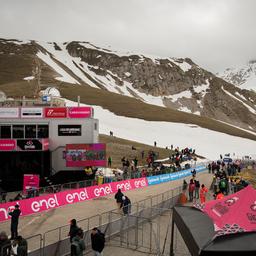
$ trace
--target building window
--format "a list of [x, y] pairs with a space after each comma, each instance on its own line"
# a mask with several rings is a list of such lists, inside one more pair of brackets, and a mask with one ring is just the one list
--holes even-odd
[[11, 138], [11, 126], [9, 125], [5, 125], [1, 126], [1, 138], [6, 139], [4, 138], [9, 138], [7, 139]]
[[25, 125], [25, 138], [36, 138], [36, 125]]
[[13, 125], [13, 138], [18, 138], [16, 139], [23, 138], [24, 138], [24, 125]]
[[94, 123], [94, 130], [97, 130], [97, 123]]
[[38, 125], [37, 134], [37, 138], [49, 138], [49, 126], [47, 125]]

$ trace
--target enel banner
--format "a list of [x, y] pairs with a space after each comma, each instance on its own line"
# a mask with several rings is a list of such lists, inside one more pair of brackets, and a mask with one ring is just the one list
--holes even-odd
[[21, 200], [3, 204], [0, 204], [0, 222], [10, 219], [10, 217], [8, 214], [9, 210], [13, 210], [15, 205], [20, 204], [21, 216], [25, 216], [30, 215], [57, 208], [63, 206], [75, 203], [82, 202], [96, 198], [105, 196], [116, 193], [120, 188], [123, 192], [135, 189], [146, 187], [148, 186], [147, 179], [145, 178], [139, 178], [137, 179], [128, 180], [117, 182], [109, 183], [97, 186], [93, 186], [79, 189], [70, 190], [44, 196], [35, 197], [35, 198]]

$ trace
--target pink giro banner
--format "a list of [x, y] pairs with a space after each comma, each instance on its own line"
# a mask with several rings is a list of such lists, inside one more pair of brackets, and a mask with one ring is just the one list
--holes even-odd
[[256, 190], [250, 185], [245, 188], [234, 194], [229, 195], [223, 198], [224, 199], [209, 201], [203, 206], [202, 211], [204, 212], [213, 220], [217, 236], [237, 233], [246, 232], [256, 232]]
[[20, 204], [21, 216], [26, 216], [46, 211], [67, 205], [87, 201], [96, 198], [105, 196], [113, 194], [120, 188], [123, 192], [140, 188], [147, 187], [148, 183], [146, 178], [139, 178], [137, 179], [127, 180], [123, 181], [110, 183], [101, 185], [78, 189], [60, 192], [53, 194], [23, 200], [15, 202], [0, 204], [0, 222], [10, 219], [8, 212], [13, 210], [15, 205]]

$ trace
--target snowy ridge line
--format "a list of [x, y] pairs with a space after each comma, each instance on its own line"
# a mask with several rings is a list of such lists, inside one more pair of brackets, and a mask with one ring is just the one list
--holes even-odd
[[231, 97], [243, 104], [251, 113], [256, 114], [256, 110], [252, 108], [252, 107], [245, 103], [241, 100], [237, 98], [233, 95], [224, 89], [223, 85], [222, 87], [221, 87], [224, 92]]

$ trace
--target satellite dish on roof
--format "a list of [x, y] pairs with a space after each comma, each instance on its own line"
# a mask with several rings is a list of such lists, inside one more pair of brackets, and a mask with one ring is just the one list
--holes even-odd
[[2, 102], [6, 101], [7, 98], [5, 93], [2, 91], [0, 91], [0, 102]]
[[49, 87], [45, 89], [43, 93], [43, 95], [48, 96], [57, 97], [61, 97], [60, 93], [58, 89], [54, 87]]

